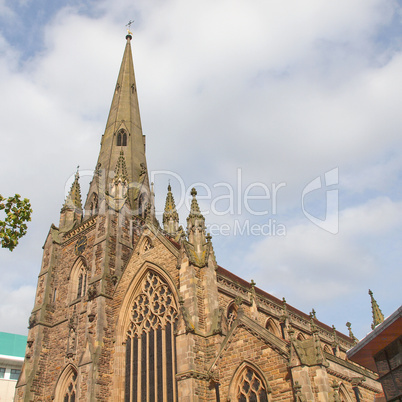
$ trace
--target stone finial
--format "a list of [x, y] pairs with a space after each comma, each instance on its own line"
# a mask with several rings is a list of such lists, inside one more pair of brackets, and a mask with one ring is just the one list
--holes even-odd
[[165, 208], [163, 215], [163, 222], [164, 230], [171, 235], [176, 234], [179, 228], [179, 216], [177, 212], [175, 203], [173, 195], [171, 191], [171, 187], [169, 182], [168, 188], [168, 192], [166, 197]]
[[75, 175], [75, 178], [72, 185], [68, 195], [63, 206], [63, 209], [73, 209], [82, 210], [81, 194], [80, 190], [79, 177], [78, 167], [77, 166], [77, 171]]
[[75, 176], [75, 178], [61, 210], [59, 228], [61, 232], [66, 232], [74, 227], [77, 223], [79, 224], [82, 220], [83, 215], [81, 199], [81, 194], [80, 189], [78, 167]]
[[314, 319], [316, 319], [316, 311], [314, 309], [314, 307], [310, 313], [310, 317]]
[[189, 242], [193, 245], [196, 253], [198, 254], [202, 253], [203, 247], [206, 242], [205, 223], [205, 219], [201, 213], [196, 197], [197, 192], [194, 187], [191, 191], [192, 198], [189, 216], [187, 218], [187, 226], [188, 238]]
[[353, 339], [354, 343], [357, 343], [358, 341], [358, 340], [354, 335], [351, 328], [351, 324], [352, 323], [348, 322], [345, 324], [348, 329], [349, 335], [349, 337]]
[[193, 198], [192, 199], [190, 211], [189, 218], [197, 218], [204, 219], [203, 215], [201, 214], [199, 206], [196, 198], [197, 192], [195, 188], [192, 188], [191, 193], [190, 193]]
[[369, 293], [371, 300], [372, 314], [373, 318], [373, 322], [371, 326], [372, 329], [374, 330], [375, 327], [384, 321], [384, 316], [379, 307], [377, 302], [374, 298], [373, 296], [373, 292], [369, 289]]

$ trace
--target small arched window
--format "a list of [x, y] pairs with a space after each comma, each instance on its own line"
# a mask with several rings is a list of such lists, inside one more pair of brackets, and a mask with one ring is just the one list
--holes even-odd
[[299, 334], [297, 336], [297, 340], [301, 341], [306, 340], [306, 337], [303, 333], [299, 332]]
[[79, 258], [74, 265], [71, 271], [69, 279], [70, 280], [69, 289], [69, 302], [73, 302], [74, 300], [82, 298], [86, 294], [87, 288], [88, 276], [88, 272], [82, 258]]
[[117, 137], [117, 146], [127, 146], [127, 133], [124, 131], [122, 130], [118, 132]]
[[79, 298], [85, 295], [86, 291], [87, 277], [86, 271], [83, 269], [80, 270], [78, 278], [77, 294], [77, 298]]
[[271, 318], [269, 318], [266, 323], [265, 328], [276, 336], [279, 337], [281, 336], [281, 332], [278, 327], [274, 320]]

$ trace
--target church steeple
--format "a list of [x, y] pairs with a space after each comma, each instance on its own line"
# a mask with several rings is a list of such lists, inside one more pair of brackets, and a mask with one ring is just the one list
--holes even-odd
[[151, 199], [145, 152], [145, 138], [142, 131], [131, 47], [132, 35], [128, 34], [124, 53], [117, 81], [105, 130], [101, 142], [101, 146], [94, 178], [90, 186], [85, 206], [85, 211], [90, 211], [91, 201], [94, 193], [101, 204], [104, 199], [111, 208], [115, 203], [111, 201], [114, 182], [115, 168], [119, 162], [120, 155], [123, 151], [126, 166], [128, 187], [126, 205], [131, 208], [134, 215], [144, 217], [147, 205]]

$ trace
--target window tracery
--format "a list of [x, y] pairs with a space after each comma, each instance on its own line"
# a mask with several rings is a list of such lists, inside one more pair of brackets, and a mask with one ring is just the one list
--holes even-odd
[[64, 396], [63, 402], [75, 402], [76, 398], [76, 385], [77, 375], [75, 372], [68, 383], [67, 389]]
[[177, 307], [172, 292], [166, 282], [155, 272], [149, 271], [143, 281], [140, 292], [135, 298], [131, 311], [130, 322], [127, 329], [126, 350], [125, 395], [125, 401], [155, 400], [160, 401], [176, 401], [175, 339], [173, 330], [177, 315]]
[[123, 131], [119, 131], [117, 135], [117, 146], [127, 146], [127, 134], [126, 132], [122, 130]]
[[78, 400], [77, 395], [77, 390], [78, 374], [76, 369], [72, 365], [68, 365], [63, 371], [59, 379], [55, 390], [55, 394], [52, 399], [56, 401], [69, 402], [74, 402]]
[[249, 367], [246, 367], [241, 374], [239, 378], [236, 394], [237, 400], [240, 402], [267, 402], [268, 400], [267, 395], [267, 391], [264, 386], [263, 382], [256, 372]]

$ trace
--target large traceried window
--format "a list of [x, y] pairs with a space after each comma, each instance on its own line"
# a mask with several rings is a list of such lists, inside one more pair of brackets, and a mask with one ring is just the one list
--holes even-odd
[[135, 299], [131, 311], [130, 321], [126, 336], [125, 402], [154, 401], [177, 401], [176, 382], [175, 378], [176, 372], [174, 324], [177, 317], [177, 307], [172, 293], [166, 282], [155, 272], [149, 271], [142, 282], [140, 292]]

